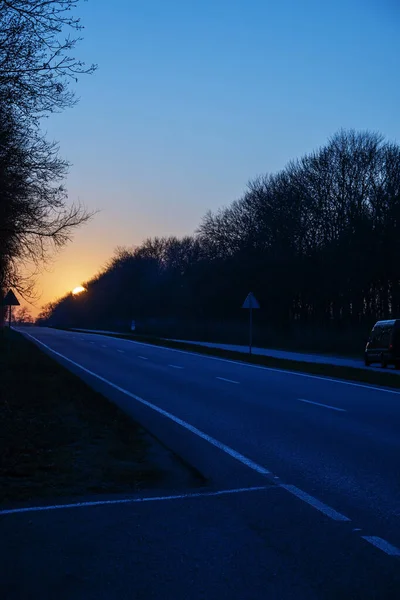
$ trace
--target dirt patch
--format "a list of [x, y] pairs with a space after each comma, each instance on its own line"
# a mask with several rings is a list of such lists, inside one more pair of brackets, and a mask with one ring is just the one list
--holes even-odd
[[116, 406], [57, 363], [17, 332], [5, 331], [0, 340], [0, 504], [11, 504], [58, 496], [72, 496], [99, 493], [131, 493], [150, 488], [184, 488], [200, 484], [199, 479], [172, 454]]

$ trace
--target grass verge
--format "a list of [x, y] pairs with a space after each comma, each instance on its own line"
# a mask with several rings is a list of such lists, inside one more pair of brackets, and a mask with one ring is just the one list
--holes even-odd
[[216, 348], [211, 348], [182, 341], [178, 342], [145, 335], [123, 334], [116, 335], [108, 334], [101, 334], [126, 339], [161, 346], [184, 350], [194, 353], [213, 356], [278, 369], [294, 371], [327, 377], [340, 379], [373, 385], [400, 389], [400, 376], [395, 373], [377, 371], [352, 367], [324, 364], [310, 363], [294, 360], [271, 357], [259, 355], [251, 355], [239, 352]]
[[0, 336], [0, 503], [9, 504], [59, 496], [69, 497], [78, 495], [104, 493], [131, 493], [147, 488], [175, 486], [182, 481], [184, 467], [178, 464], [174, 456], [161, 446], [145, 431], [114, 405], [44, 353], [19, 333], [6, 330]]

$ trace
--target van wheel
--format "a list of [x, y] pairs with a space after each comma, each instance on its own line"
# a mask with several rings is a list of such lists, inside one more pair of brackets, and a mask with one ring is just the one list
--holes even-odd
[[381, 355], [381, 366], [382, 368], [386, 368], [387, 367], [387, 363], [383, 355]]

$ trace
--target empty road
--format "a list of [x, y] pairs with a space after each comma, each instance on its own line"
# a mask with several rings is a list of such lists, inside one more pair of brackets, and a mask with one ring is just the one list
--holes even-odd
[[[248, 577], [246, 594], [236, 583], [237, 597], [259, 598], [262, 590], [276, 591], [276, 598], [335, 598], [340, 594], [345, 598], [399, 598], [400, 591], [400, 393], [393, 390], [243, 364], [211, 357], [103, 336], [30, 327], [22, 331], [53, 356], [119, 405], [208, 478], [207, 490], [255, 490], [226, 496], [223, 510], [208, 497], [197, 514], [192, 527], [194, 546], [186, 539], [188, 555], [208, 572], [204, 565], [211, 559], [215, 547], [215, 559], [223, 571], [224, 552], [242, 540], [247, 547], [246, 560], [235, 566], [235, 577]], [[194, 518], [192, 504], [179, 507], [168, 519], [163, 543], [168, 547], [175, 532], [179, 532], [185, 518]], [[273, 582], [266, 566], [279, 559], [287, 586], [278, 575]], [[214, 542], [200, 537], [219, 513]], [[174, 582], [189, 575], [184, 566], [179, 575], [169, 571]], [[209, 598], [215, 597], [209, 588], [202, 590]], [[186, 569], [194, 568], [189, 558]], [[161, 507], [152, 506], [159, 516]], [[198, 554], [199, 543], [205, 554]], [[190, 597], [201, 597], [191, 590]], [[155, 525], [149, 516], [149, 528]], [[232, 590], [227, 597], [236, 597]], [[203, 585], [208, 585], [204, 574]]]

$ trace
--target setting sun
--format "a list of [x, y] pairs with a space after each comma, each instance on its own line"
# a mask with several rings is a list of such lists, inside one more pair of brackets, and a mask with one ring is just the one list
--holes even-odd
[[85, 291], [86, 291], [84, 287], [80, 286], [76, 286], [72, 291], [72, 294], [75, 295], [79, 294]]

